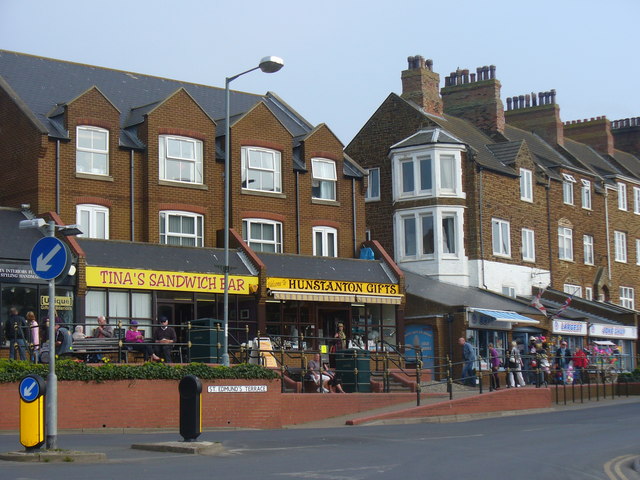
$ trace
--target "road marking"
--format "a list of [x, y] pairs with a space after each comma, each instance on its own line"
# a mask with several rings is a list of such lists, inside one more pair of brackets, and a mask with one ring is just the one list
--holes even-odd
[[621, 467], [629, 460], [637, 456], [638, 455], [630, 454], [628, 455], [620, 456], [613, 459], [609, 461], [604, 464], [604, 471], [607, 476], [610, 480], [630, 480], [622, 471]]
[[[290, 450], [303, 449], [316, 449], [321, 448], [317, 445], [310, 445], [306, 446], [301, 446], [279, 447], [251, 448], [247, 448], [229, 449], [228, 452], [237, 453], [241, 452], [262, 451], [280, 451], [284, 450], [286, 451]], [[322, 448], [329, 447], [338, 447], [341, 445], [335, 444], [322, 444]]]
[[390, 470], [400, 467], [400, 464], [393, 464], [391, 465], [379, 465], [341, 469], [309, 471], [299, 472], [283, 473], [275, 474], [282, 476], [309, 479], [334, 480], [362, 480], [370, 477], [371, 473], [385, 473]]

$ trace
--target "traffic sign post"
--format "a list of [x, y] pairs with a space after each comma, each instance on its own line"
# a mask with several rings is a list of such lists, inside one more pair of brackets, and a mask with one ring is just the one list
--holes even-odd
[[22, 379], [19, 385], [20, 403], [20, 442], [27, 450], [38, 449], [45, 443], [45, 420], [44, 409], [46, 396], [45, 395], [46, 385], [44, 380], [39, 375], [30, 375]]
[[33, 271], [41, 278], [48, 280], [54, 279], [67, 272], [70, 265], [71, 256], [65, 243], [53, 236], [49, 236], [41, 239], [35, 244], [31, 252], [30, 261]]

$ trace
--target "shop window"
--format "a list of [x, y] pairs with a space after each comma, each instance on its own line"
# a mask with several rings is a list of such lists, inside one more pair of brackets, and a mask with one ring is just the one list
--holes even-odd
[[101, 128], [86, 126], [78, 126], [76, 129], [76, 172], [98, 175], [109, 175], [109, 131]]
[[139, 322], [140, 328], [147, 335], [151, 335], [152, 317], [152, 296], [150, 292], [144, 292], [124, 290], [89, 290], [86, 295], [85, 306], [85, 333], [89, 335], [97, 325], [97, 317], [103, 315], [107, 318], [109, 325], [117, 330], [119, 321], [122, 325], [120, 334], [123, 335], [131, 320], [135, 319]]
[[203, 184], [203, 146], [201, 141], [186, 137], [168, 136], [160, 136], [159, 141], [159, 178], [163, 180], [196, 184]]

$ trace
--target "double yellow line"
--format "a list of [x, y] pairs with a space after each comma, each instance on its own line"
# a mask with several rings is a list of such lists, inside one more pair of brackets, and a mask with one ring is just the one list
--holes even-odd
[[[611, 480], [631, 480], [631, 478], [626, 475], [622, 472], [622, 467], [630, 461], [639, 456], [634, 454], [630, 454], [628, 455], [620, 456], [613, 459], [609, 461], [604, 464], [604, 471], [607, 477]], [[632, 477], [637, 479], [637, 476]]]

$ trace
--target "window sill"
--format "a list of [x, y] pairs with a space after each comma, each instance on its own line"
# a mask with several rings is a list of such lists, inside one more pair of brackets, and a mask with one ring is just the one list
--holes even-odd
[[181, 182], [177, 182], [166, 180], [158, 180], [158, 185], [183, 188], [202, 190], [208, 190], [207, 186], [203, 184], [194, 184]]
[[338, 206], [342, 205], [338, 201], [334, 200], [328, 200], [324, 199], [312, 198], [311, 201], [312, 204], [324, 205], [333, 206]]
[[575, 260], [573, 259], [563, 258], [559, 258], [560, 261], [571, 263], [575, 263]]
[[100, 181], [113, 182], [114, 180], [112, 176], [108, 175], [93, 174], [89, 173], [80, 172], [76, 172], [75, 177], [81, 179], [97, 180]]
[[244, 189], [240, 192], [244, 195], [248, 195], [264, 197], [278, 198], [285, 199], [287, 198], [286, 194], [277, 192], [269, 192], [265, 191], [249, 190]]
[[501, 259], [511, 259], [511, 255], [509, 254], [505, 254], [495, 253], [494, 251], [493, 256], [494, 256]]

